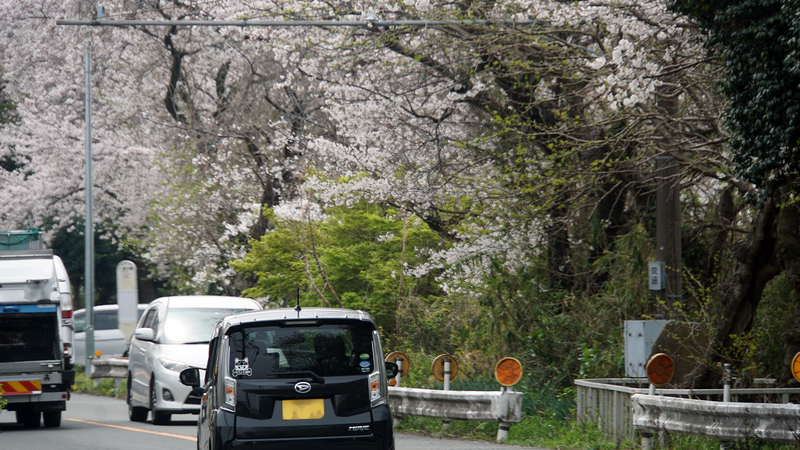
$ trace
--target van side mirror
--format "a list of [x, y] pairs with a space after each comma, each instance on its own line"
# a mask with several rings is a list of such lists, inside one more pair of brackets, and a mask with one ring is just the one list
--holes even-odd
[[192, 387], [200, 387], [200, 380], [199, 369], [195, 368], [188, 368], [181, 371], [179, 375], [179, 378], [182, 384]]
[[399, 372], [399, 367], [396, 363], [388, 361], [385, 361], [385, 365], [387, 374], [387, 378], [390, 379], [395, 378]]

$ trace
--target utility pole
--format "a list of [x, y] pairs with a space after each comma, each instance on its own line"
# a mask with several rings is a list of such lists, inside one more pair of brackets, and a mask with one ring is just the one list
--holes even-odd
[[656, 223], [657, 247], [656, 256], [657, 262], [662, 263], [663, 288], [657, 291], [658, 300], [657, 315], [667, 319], [679, 319], [676, 314], [683, 299], [682, 293], [681, 238], [679, 165], [675, 159], [668, 155], [656, 156], [657, 202]]
[[[93, 313], [95, 280], [94, 239], [93, 190], [92, 149], [92, 97], [91, 90], [92, 72], [91, 61], [92, 57], [91, 32], [88, 32], [86, 37], [85, 70], [85, 234], [85, 269], [84, 286], [86, 318], [86, 356], [84, 362], [84, 371], [87, 378], [91, 377], [92, 369], [91, 363], [95, 356], [94, 323], [94, 317]], [[97, 6], [97, 20], [104, 20], [104, 10], [103, 6]]]
[[92, 122], [91, 79], [91, 39], [87, 38], [85, 58], [85, 168], [85, 269], [84, 287], [86, 318], [86, 358], [84, 362], [85, 375], [89, 378], [91, 374], [91, 362], [94, 356], [94, 319], [93, 315], [94, 293], [94, 249], [92, 171]]

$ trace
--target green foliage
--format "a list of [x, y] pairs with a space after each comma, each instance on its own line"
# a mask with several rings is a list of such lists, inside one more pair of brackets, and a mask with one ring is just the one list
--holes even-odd
[[[76, 374], [75, 385], [72, 386], [72, 391], [79, 393], [88, 393], [122, 399], [126, 398], [127, 392], [127, 380], [123, 379], [107, 378], [103, 378], [95, 380], [87, 378], [83, 367], [75, 365]], [[119, 381], [119, 387], [116, 386]]]
[[794, 325], [797, 315], [797, 295], [788, 283], [785, 275], [781, 275], [768, 283], [758, 308], [751, 333], [752, 339], [751, 361], [755, 368], [754, 376], [766, 378], [778, 378], [784, 365], [783, 360], [785, 353], [785, 343], [781, 336]]
[[790, 182], [800, 171], [800, 153], [797, 146], [800, 141], [800, 92], [796, 89], [800, 81], [800, 17], [797, 13], [800, 3], [796, 0], [731, 0], [712, 2], [701, 0], [674, 0], [671, 5], [675, 10], [695, 17], [710, 34], [709, 45], [718, 50], [728, 72], [721, 85], [730, 100], [727, 122], [732, 132], [731, 145], [739, 176], [765, 190], [765, 195]]
[[364, 310], [372, 314], [387, 336], [395, 336], [398, 326], [398, 309], [408, 307], [409, 302], [416, 304], [431, 304], [437, 302], [441, 293], [432, 276], [417, 278], [404, 274], [404, 268], [420, 263], [419, 251], [435, 247], [440, 243], [440, 238], [419, 220], [402, 218], [393, 210], [365, 204], [350, 208], [334, 208], [327, 212], [326, 218], [320, 223], [294, 221], [278, 218], [270, 209], [264, 212], [274, 227], [258, 241], [253, 242], [251, 249], [243, 259], [231, 264], [238, 272], [254, 276], [257, 280], [255, 286], [245, 291], [245, 295], [256, 298], [268, 297], [272, 302], [287, 304], [299, 290], [301, 304], [311, 306], [337, 305], [337, 297], [343, 307]]
[[20, 120], [19, 116], [17, 115], [15, 102], [7, 97], [3, 92], [2, 93], [3, 89], [0, 85], [0, 128], [5, 124], [14, 123], [18, 123]]
[[618, 238], [594, 263], [592, 269], [608, 274], [608, 280], [594, 296], [578, 291], [551, 290], [549, 286], [550, 272], [544, 267], [529, 266], [526, 270], [514, 273], [503, 269], [499, 261], [493, 265], [493, 272], [485, 281], [485, 287], [479, 290], [481, 305], [484, 312], [472, 325], [472, 330], [484, 330], [483, 349], [490, 354], [515, 356], [522, 361], [526, 371], [533, 379], [550, 386], [557, 391], [570, 387], [575, 378], [611, 377], [624, 375], [623, 335], [622, 328], [625, 320], [638, 319], [655, 312], [653, 294], [647, 290], [645, 272], [651, 246], [644, 227], [636, 226]]

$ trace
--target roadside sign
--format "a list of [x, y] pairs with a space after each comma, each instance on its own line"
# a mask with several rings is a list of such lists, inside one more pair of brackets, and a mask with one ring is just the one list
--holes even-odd
[[408, 373], [410, 362], [407, 356], [401, 352], [391, 352], [386, 356], [385, 361], [397, 363], [399, 370], [399, 375], [404, 377]]
[[522, 379], [523, 370], [520, 361], [512, 357], [504, 357], [497, 362], [494, 373], [497, 380], [502, 386], [508, 387], [516, 384]]
[[664, 268], [664, 263], [657, 261], [649, 261], [648, 264], [648, 286], [649, 290], [653, 290], [657, 291], [665, 289]]
[[800, 382], [800, 353], [797, 353], [793, 358], [792, 362], [790, 367], [792, 374], [797, 381]]
[[649, 358], [645, 368], [648, 380], [654, 385], [659, 387], [665, 385], [672, 379], [674, 372], [674, 361], [670, 356], [664, 353], [656, 353]]
[[455, 379], [458, 373], [458, 364], [454, 356], [447, 354], [438, 355], [433, 361], [432, 366], [432, 373], [435, 378], [440, 381], [445, 381], [445, 361], [449, 362], [449, 370], [450, 368], [449, 380]]

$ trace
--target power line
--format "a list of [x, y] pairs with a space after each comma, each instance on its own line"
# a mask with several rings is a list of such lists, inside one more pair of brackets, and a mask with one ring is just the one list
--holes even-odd
[[56, 25], [62, 25], [112, 27], [147, 26], [189, 27], [194, 26], [229, 27], [343, 27], [363, 27], [367, 28], [396, 27], [433, 27], [467, 25], [496, 26], [526, 26], [546, 23], [533, 20], [381, 20], [369, 18], [365, 20], [348, 21], [340, 20], [305, 20], [273, 21], [251, 20], [247, 19], [236, 21], [195, 20], [173, 20], [163, 21], [141, 20], [107, 20], [101, 19], [77, 21], [73, 20], [57, 20]]

